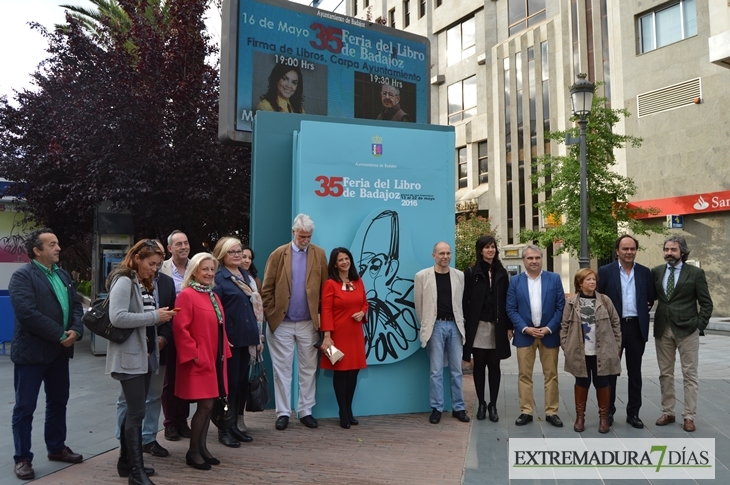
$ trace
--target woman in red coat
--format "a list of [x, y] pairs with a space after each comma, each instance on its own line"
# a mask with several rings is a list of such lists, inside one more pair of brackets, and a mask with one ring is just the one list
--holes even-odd
[[[182, 284], [183, 289], [176, 299], [176, 305], [180, 309], [175, 318], [173, 329], [177, 355], [177, 367], [175, 395], [184, 400], [197, 401], [197, 409], [191, 421], [191, 434], [189, 450], [186, 455], [187, 464], [199, 470], [210, 470], [212, 465], [220, 464], [220, 461], [213, 457], [207, 449], [206, 442], [214, 400], [223, 393], [227, 393], [226, 370], [226, 361], [231, 355], [225, 330], [223, 308], [217, 296], [212, 291], [218, 263], [210, 253], [198, 253], [191, 259]], [[223, 359], [219, 354], [219, 335], [223, 335]], [[223, 389], [219, 388], [219, 375], [221, 376]]]
[[363, 325], [366, 321], [368, 303], [364, 286], [352, 263], [353, 259], [349, 249], [338, 247], [331, 252], [328, 267], [329, 278], [325, 283], [322, 290], [320, 325], [320, 331], [324, 332], [322, 351], [334, 345], [345, 354], [343, 358], [333, 365], [324, 354], [320, 368], [334, 370], [333, 385], [339, 408], [340, 426], [346, 429], [358, 424], [358, 420], [353, 417], [352, 406], [359, 370], [366, 367], [365, 348]]

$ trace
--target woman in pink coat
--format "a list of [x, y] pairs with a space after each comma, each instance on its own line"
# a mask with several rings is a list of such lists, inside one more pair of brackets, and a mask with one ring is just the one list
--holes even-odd
[[[220, 464], [219, 460], [213, 457], [207, 449], [206, 441], [214, 400], [222, 394], [227, 394], [226, 361], [231, 355], [225, 330], [223, 308], [219, 299], [212, 291], [218, 263], [210, 253], [199, 253], [191, 259], [182, 284], [183, 289], [176, 299], [176, 304], [179, 309], [173, 327], [174, 336], [177, 353], [177, 367], [175, 395], [184, 400], [197, 401], [197, 409], [191, 421], [191, 431], [190, 446], [186, 456], [187, 464], [199, 470], [210, 470], [212, 465]], [[219, 338], [222, 338], [223, 356], [219, 355]], [[219, 388], [219, 375], [221, 376], [223, 389]]]

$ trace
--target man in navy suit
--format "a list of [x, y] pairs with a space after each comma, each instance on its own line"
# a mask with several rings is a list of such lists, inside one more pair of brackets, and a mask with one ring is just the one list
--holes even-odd
[[539, 350], [544, 379], [544, 401], [546, 421], [557, 427], [562, 427], [563, 423], [558, 416], [559, 396], [557, 369], [560, 344], [560, 329], [565, 300], [565, 295], [561, 280], [557, 274], [542, 270], [542, 249], [533, 245], [529, 245], [524, 248], [522, 258], [526, 271], [512, 278], [508, 289], [506, 307], [507, 313], [515, 328], [513, 343], [517, 349], [518, 369], [519, 376], [518, 385], [519, 402], [521, 414], [516, 421], [516, 425], [521, 426], [532, 421], [534, 399], [532, 375], [537, 350]]
[[34, 455], [31, 449], [32, 421], [42, 383], [45, 391], [45, 420], [44, 437], [49, 460], [76, 463], [83, 461], [82, 455], [73, 452], [65, 443], [67, 435], [66, 418], [70, 384], [69, 369], [69, 359], [73, 357], [75, 344], [83, 336], [82, 305], [78, 300], [69, 274], [57, 265], [61, 248], [55, 234], [48, 227], [34, 231], [25, 238], [25, 248], [31, 261], [14, 272], [9, 283], [9, 295], [15, 315], [15, 327], [11, 350], [11, 359], [14, 364], [15, 403], [12, 416], [12, 429], [15, 447], [15, 474], [20, 479], [26, 480], [35, 478], [32, 462]]
[[[644, 428], [643, 423], [639, 417], [641, 403], [642, 376], [641, 372], [642, 360], [649, 332], [649, 312], [656, 299], [656, 291], [650, 269], [635, 262], [636, 253], [639, 247], [638, 240], [629, 235], [622, 235], [616, 240], [615, 249], [619, 261], [602, 266], [598, 271], [598, 292], [608, 296], [619, 313], [622, 337], [622, 351], [625, 355], [629, 381], [628, 388], [628, 400], [626, 408], [626, 421], [635, 428]], [[609, 408], [609, 425], [613, 425], [613, 416], [616, 410], [615, 404], [617, 375], [609, 376], [611, 383], [611, 394]]]

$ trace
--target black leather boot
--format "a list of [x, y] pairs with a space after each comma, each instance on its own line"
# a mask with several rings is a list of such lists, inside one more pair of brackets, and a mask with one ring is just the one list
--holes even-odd
[[218, 433], [219, 435], [219, 442], [223, 444], [228, 447], [235, 448], [240, 447], [240, 442], [233, 435], [230, 428], [224, 431], [220, 429]]
[[140, 426], [136, 428], [129, 428], [125, 429], [125, 436], [127, 448], [128, 459], [130, 466], [130, 472], [128, 480], [128, 485], [155, 485], [149, 478], [144, 468], [142, 438], [142, 430]]
[[[120, 454], [117, 465], [118, 476], [125, 478], [130, 475], [130, 466], [128, 457], [128, 453], [125, 436], [125, 426], [126, 420], [123, 420], [120, 429]], [[145, 467], [144, 469], [146, 474], [150, 476], [154, 475], [155, 471], [154, 469]]]

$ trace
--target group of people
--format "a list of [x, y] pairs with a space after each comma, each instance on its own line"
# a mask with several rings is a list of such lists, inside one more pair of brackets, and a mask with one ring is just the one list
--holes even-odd
[[[118, 411], [120, 454], [117, 469], [120, 476], [129, 478], [129, 484], [150, 484], [154, 470], [143, 465], [143, 452], [163, 457], [170, 453], [155, 440], [161, 403], [165, 413], [165, 438], [174, 441], [184, 437], [190, 440], [185, 462], [195, 469], [206, 470], [221, 463], [207, 449], [207, 438], [214, 402], [217, 397], [229, 397], [232, 409], [242, 409], [245, 402], [250, 363], [260, 357], [263, 347], [262, 329], [263, 311], [253, 264], [253, 251], [235, 237], [225, 237], [219, 240], [212, 253], [202, 252], [189, 259], [189, 243], [184, 233], [175, 230], [167, 240], [172, 258], [163, 262], [165, 252], [160, 241], [148, 239], [137, 242], [107, 279], [110, 322], [117, 327], [135, 329], [123, 343], [108, 342], [106, 372], [121, 383]], [[249, 442], [254, 439], [239, 427], [244, 421], [232, 419], [218, 429], [219, 441], [228, 447], [239, 447], [241, 442]], [[196, 402], [196, 409], [188, 427], [189, 402]]]
[[[427, 349], [430, 361], [431, 424], [439, 424], [444, 407], [443, 382], [444, 361], [448, 361], [453, 417], [468, 423], [462, 392], [462, 370], [459, 359], [473, 363], [473, 378], [478, 401], [476, 419], [498, 422], [497, 401], [501, 378], [500, 361], [511, 357], [510, 340], [516, 349], [518, 368], [518, 393], [520, 413], [515, 422], [518, 427], [532, 422], [534, 413], [533, 370], [538, 352], [544, 377], [544, 409], [546, 422], [557, 427], [564, 426], [559, 416], [558, 358], [561, 347], [565, 357], [565, 371], [574, 376], [575, 432], [584, 432], [586, 403], [590, 384], [595, 386], [599, 411], [599, 432], [607, 433], [612, 425], [615, 411], [617, 377], [621, 372], [621, 359], [624, 354], [628, 376], [628, 398], [626, 408], [626, 422], [637, 429], [645, 427], [640, 417], [642, 380], [641, 369], [645, 345], [649, 338], [650, 312], [657, 300], [653, 331], [660, 377], [662, 414], [655, 425], [664, 426], [675, 422], [674, 368], [677, 351], [680, 357], [684, 384], [683, 430], [694, 432], [697, 402], [699, 337], [709, 323], [713, 307], [704, 271], [686, 263], [689, 253], [685, 239], [676, 235], [667, 237], [663, 246], [665, 264], [651, 269], [634, 262], [640, 243], [631, 235], [620, 235], [615, 244], [617, 261], [603, 266], [597, 272], [589, 268], [580, 269], [574, 276], [574, 293], [567, 300], [559, 275], [543, 270], [543, 254], [539, 246], [527, 245], [521, 254], [525, 271], [511, 278], [501, 264], [496, 240], [487, 234], [476, 241], [475, 263], [463, 272], [450, 267], [451, 252], [448, 243], [438, 242], [433, 249], [434, 266], [417, 273], [414, 286], [414, 302], [420, 325], [421, 344]], [[489, 401], [484, 397], [488, 382]]]
[[[186, 464], [204, 471], [220, 463], [207, 448], [207, 436], [215, 399], [226, 395], [239, 416], [217, 430], [220, 443], [233, 448], [251, 440], [243, 419], [250, 364], [260, 359], [266, 341], [273, 364], [277, 431], [289, 426], [294, 352], [296, 347], [299, 396], [296, 411], [301, 423], [310, 429], [319, 427], [314, 415], [317, 367], [332, 371], [341, 428], [359, 425], [352, 409], [359, 371], [366, 367], [363, 325], [368, 319], [367, 293], [348, 248], [333, 248], [328, 260], [323, 249], [311, 243], [314, 224], [309, 216], [299, 213], [292, 224], [292, 240], [274, 250], [268, 260], [262, 286], [253, 263], [254, 253], [234, 237], [220, 238], [212, 253], [202, 252], [189, 259], [190, 247], [186, 234], [175, 230], [167, 239], [168, 261], [161, 241], [149, 239], [138, 241], [107, 279], [110, 320], [116, 327], [133, 330], [123, 343], [108, 342], [106, 372], [121, 385], [117, 411], [120, 452], [116, 470], [132, 484], [150, 485], [154, 470], [144, 466], [143, 453], [166, 457], [170, 453], [155, 440], [161, 407], [164, 412], [165, 439], [190, 438]], [[543, 270], [542, 249], [528, 244], [521, 257], [526, 271], [511, 278], [501, 263], [495, 238], [486, 234], [476, 241], [475, 263], [463, 272], [451, 267], [451, 248], [443, 241], [433, 248], [434, 265], [415, 274], [414, 305], [420, 325], [420, 339], [430, 358], [430, 423], [438, 424], [444, 411], [444, 361], [449, 363], [452, 416], [462, 422], [469, 422], [463, 397], [461, 361], [472, 361], [478, 403], [476, 419], [498, 421], [497, 403], [501, 377], [500, 361], [511, 357], [511, 342], [517, 352], [519, 408], [518, 427], [532, 422], [534, 411], [532, 372], [538, 351], [544, 376], [546, 422], [561, 427], [557, 370], [559, 347], [565, 353], [565, 370], [575, 376], [575, 432], [584, 431], [588, 387], [594, 383], [599, 411], [599, 432], [608, 433], [615, 411], [616, 378], [625, 352], [629, 383], [626, 419], [631, 426], [641, 429], [641, 362], [649, 332], [649, 311], [658, 299], [653, 329], [660, 372], [662, 416], [655, 422], [659, 427], [675, 422], [674, 363], [679, 350], [684, 383], [683, 430], [694, 431], [698, 388], [697, 366], [700, 332], [707, 326], [713, 307], [703, 270], [685, 263], [690, 252], [682, 236], [669, 236], [664, 243], [664, 264], [651, 270], [635, 262], [638, 240], [626, 234], [616, 241], [617, 262], [603, 266], [596, 272], [586, 267], [575, 274], [575, 294], [566, 299], [559, 275]], [[33, 415], [41, 383], [47, 391], [45, 437], [49, 460], [78, 463], [84, 458], [66, 446], [66, 406], [69, 396], [69, 363], [76, 342], [83, 338], [82, 310], [68, 273], [58, 267], [60, 245], [52, 230], [45, 228], [30, 233], [24, 242], [31, 262], [14, 272], [8, 288], [16, 319], [12, 350], [16, 400], [12, 420], [15, 449], [15, 474], [22, 479], [34, 478], [30, 440]], [[339, 361], [328, 358], [335, 346], [345, 355]], [[189, 402], [198, 403], [188, 427]]]

